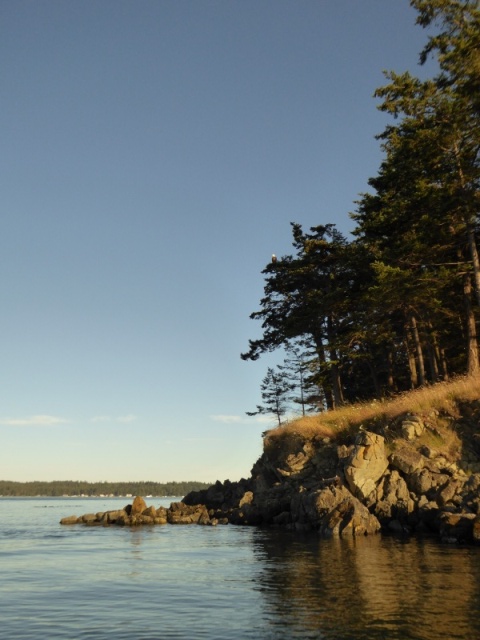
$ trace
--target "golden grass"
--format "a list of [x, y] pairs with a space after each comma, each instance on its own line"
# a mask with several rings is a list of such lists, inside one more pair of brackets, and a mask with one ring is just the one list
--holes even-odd
[[355, 432], [361, 427], [368, 428], [377, 425], [384, 425], [407, 413], [426, 417], [434, 411], [451, 415], [455, 417], [458, 411], [458, 403], [467, 402], [480, 399], [480, 375], [457, 378], [449, 382], [442, 382], [401, 394], [388, 400], [348, 405], [335, 410], [325, 412], [291, 421], [282, 426], [268, 431], [265, 435], [265, 445], [273, 444], [274, 439], [297, 436], [307, 439], [327, 437], [333, 439], [340, 439]]

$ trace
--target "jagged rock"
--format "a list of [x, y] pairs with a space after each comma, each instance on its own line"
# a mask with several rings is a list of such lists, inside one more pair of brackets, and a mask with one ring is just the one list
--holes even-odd
[[250, 504], [253, 500], [254, 496], [253, 492], [249, 491], [247, 491], [240, 500], [239, 502], [239, 506], [240, 508], [246, 504]]
[[286, 469], [279, 468], [276, 470], [284, 476], [290, 476], [299, 473], [305, 466], [312, 454], [312, 444], [308, 442], [304, 446], [302, 450], [296, 453], [292, 453], [286, 456], [284, 462]]
[[383, 499], [392, 503], [392, 504], [399, 500], [407, 502], [410, 498], [410, 494], [406, 483], [397, 470], [394, 469], [384, 476], [379, 483], [377, 490], [377, 499]]
[[272, 487], [265, 491], [259, 492], [253, 494], [253, 500], [249, 503], [245, 503], [235, 511], [235, 521], [241, 520], [247, 524], [271, 524], [278, 515], [283, 512], [289, 512], [291, 503], [292, 497], [296, 491], [295, 487], [288, 482], [276, 484]]
[[383, 475], [388, 467], [388, 460], [385, 454], [384, 443], [384, 437], [370, 432], [360, 432], [356, 439], [354, 449], [346, 461], [344, 472], [346, 480], [351, 491], [355, 496], [361, 499], [365, 499], [375, 490], [377, 482]]
[[343, 462], [344, 465], [346, 461], [352, 453], [354, 448], [354, 445], [346, 446], [348, 445], [340, 445], [339, 447], [338, 445], [336, 452], [337, 452], [337, 456], [340, 462]]
[[422, 469], [424, 465], [424, 460], [422, 455], [415, 450], [405, 447], [391, 454], [389, 461], [392, 466], [397, 469], [406, 474], [411, 474], [415, 471]]
[[379, 483], [376, 493], [376, 499], [372, 505], [375, 514], [383, 526], [393, 518], [404, 524], [409, 514], [414, 511], [415, 503], [411, 496], [406, 483], [397, 470], [393, 470], [383, 477]]
[[202, 525], [210, 525], [211, 521], [207, 511], [206, 508], [203, 508], [197, 521], [197, 524]]
[[155, 507], [151, 506], [143, 510], [141, 515], [143, 516], [147, 516], [153, 518], [154, 518], [158, 515], [157, 514]]
[[356, 536], [376, 533], [380, 528], [380, 524], [376, 517], [372, 515], [364, 505], [348, 491], [346, 487], [333, 485], [316, 491], [306, 491], [296, 494], [292, 501], [291, 517], [297, 528], [313, 528], [318, 530], [320, 534], [326, 537], [339, 536]]
[[423, 495], [428, 493], [432, 488], [436, 486], [436, 483], [433, 477], [433, 473], [426, 469], [421, 469], [414, 471], [408, 475], [407, 480], [409, 488], [417, 495]]
[[471, 474], [465, 481], [461, 490], [460, 495], [463, 507], [475, 513], [480, 513], [480, 474]]
[[197, 524], [202, 517], [202, 520], [209, 519], [208, 512], [205, 505], [187, 505], [182, 502], [171, 503], [170, 509], [167, 512], [167, 519], [169, 524]]
[[436, 500], [441, 507], [446, 505], [453, 500], [453, 499], [460, 491], [464, 484], [459, 480], [455, 480], [451, 479], [437, 492]]
[[231, 482], [227, 480], [222, 484], [219, 480], [212, 486], [205, 490], [191, 492], [183, 498], [183, 503], [187, 505], [195, 505], [202, 504], [207, 505], [208, 509], [220, 509], [226, 511], [234, 508], [238, 508], [240, 501], [248, 491], [252, 489], [253, 481], [248, 481], [242, 478], [239, 482]]

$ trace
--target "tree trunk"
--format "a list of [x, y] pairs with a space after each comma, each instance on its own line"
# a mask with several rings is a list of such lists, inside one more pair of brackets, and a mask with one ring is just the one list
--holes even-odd
[[405, 326], [405, 345], [406, 349], [409, 368], [410, 375], [411, 389], [418, 387], [418, 379], [415, 358], [414, 354], [410, 346], [409, 329], [408, 323]]
[[[340, 372], [338, 364], [334, 363], [330, 367], [332, 386], [334, 404], [334, 408], [344, 405], [344, 399], [342, 387], [341, 383]], [[330, 357], [336, 360], [336, 352], [334, 349], [330, 351]]]
[[370, 372], [375, 392], [375, 397], [381, 398], [382, 394], [381, 389], [378, 378], [376, 368], [375, 370], [374, 362], [370, 358], [366, 358], [366, 362]]
[[335, 337], [334, 334], [332, 317], [328, 315], [327, 322], [327, 337], [329, 345], [330, 370], [334, 403], [335, 408], [344, 404], [344, 399], [340, 374], [340, 369], [338, 365], [338, 355], [336, 350], [333, 346]]
[[440, 363], [441, 363], [442, 376], [444, 381], [448, 381], [449, 379], [447, 360], [446, 356], [445, 351], [443, 348], [439, 348]]
[[[474, 290], [475, 290], [477, 305], [480, 306], [480, 263], [475, 236], [475, 215], [470, 215], [466, 210], [464, 218], [467, 230], [467, 239], [471, 261], [472, 261], [473, 271]], [[457, 167], [461, 188], [463, 193], [467, 193], [467, 183], [462, 166], [461, 156], [457, 140], [454, 140], [454, 154], [456, 159]]]
[[473, 266], [475, 290], [476, 296], [477, 305], [480, 306], [480, 262], [477, 248], [476, 243], [474, 230], [471, 224], [469, 227], [467, 233], [469, 248]]
[[425, 368], [424, 363], [423, 352], [419, 334], [418, 329], [417, 322], [414, 314], [412, 312], [410, 315], [410, 325], [414, 342], [417, 362], [418, 366], [418, 381], [421, 386], [425, 384]]
[[438, 348], [436, 350], [432, 340], [427, 343], [428, 360], [430, 373], [430, 380], [435, 383], [439, 380], [438, 355]]
[[476, 374], [479, 370], [478, 347], [476, 333], [476, 324], [471, 302], [472, 292], [471, 274], [465, 274], [463, 280], [464, 299], [467, 340], [467, 374]]
[[[319, 369], [322, 374], [326, 371], [327, 367], [325, 351], [323, 343], [321, 336], [317, 335], [312, 335], [315, 345], [316, 349], [316, 353], [319, 361]], [[325, 384], [322, 384], [322, 387], [325, 398], [325, 404], [328, 411], [334, 408], [334, 400], [331, 388]]]
[[394, 372], [394, 368], [393, 364], [394, 360], [393, 354], [390, 349], [387, 354], [387, 365], [388, 369], [387, 374], [387, 388], [391, 391], [395, 391]]

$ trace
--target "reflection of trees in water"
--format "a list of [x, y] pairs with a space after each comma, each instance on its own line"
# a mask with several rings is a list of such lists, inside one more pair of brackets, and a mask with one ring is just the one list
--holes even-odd
[[480, 621], [477, 617], [480, 604], [480, 549], [451, 547], [433, 542], [412, 540], [405, 542], [377, 536], [346, 540], [322, 540], [313, 535], [302, 535], [276, 531], [260, 531], [256, 543], [264, 568], [258, 576], [258, 586], [263, 595], [267, 616], [270, 610], [272, 621], [291, 629], [293, 637], [354, 640], [383, 638], [407, 640], [471, 639], [480, 637]]

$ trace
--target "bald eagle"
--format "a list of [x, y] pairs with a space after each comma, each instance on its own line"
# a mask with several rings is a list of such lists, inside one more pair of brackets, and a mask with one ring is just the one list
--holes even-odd
[[278, 262], [277, 261], [277, 258], [275, 254], [272, 254], [271, 262], [274, 263]]

